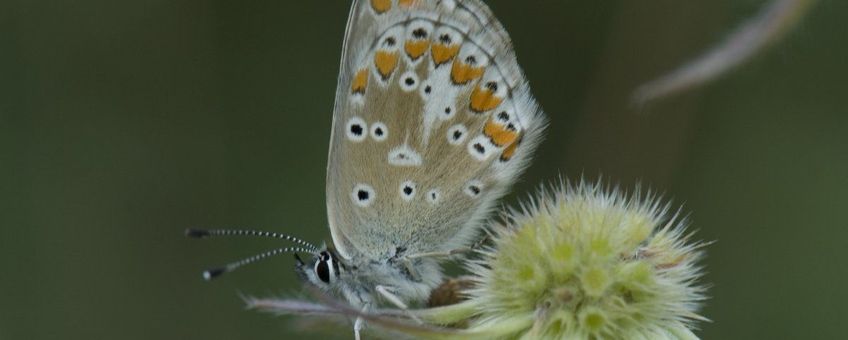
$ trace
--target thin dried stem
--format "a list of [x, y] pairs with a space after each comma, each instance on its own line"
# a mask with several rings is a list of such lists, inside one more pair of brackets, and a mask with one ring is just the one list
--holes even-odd
[[631, 100], [638, 105], [703, 85], [717, 78], [737, 66], [747, 61], [757, 54], [763, 51], [772, 43], [783, 37], [810, 9], [816, 0], [775, 0], [766, 6], [754, 17], [750, 19], [724, 41], [705, 53], [674, 71], [642, 85], [635, 90]]

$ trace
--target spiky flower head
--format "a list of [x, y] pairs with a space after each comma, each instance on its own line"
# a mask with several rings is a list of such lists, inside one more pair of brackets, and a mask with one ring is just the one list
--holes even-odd
[[383, 310], [371, 315], [335, 303], [328, 307], [295, 301], [251, 300], [252, 307], [273, 312], [353, 315], [365, 318], [379, 330], [425, 338], [546, 339], [697, 339], [691, 330], [696, 320], [706, 320], [696, 314], [706, 288], [696, 283], [701, 275], [697, 262], [701, 257], [703, 244], [690, 242], [685, 229], [685, 221], [649, 193], [626, 195], [617, 190], [607, 191], [598, 184], [582, 183], [576, 186], [562, 185], [543, 191], [520, 208], [506, 212], [501, 222], [491, 226], [492, 245], [479, 251], [482, 256], [466, 262], [469, 276], [450, 281], [435, 291], [431, 301], [455, 299], [457, 289], [466, 297], [464, 301], [440, 307], [408, 311]]
[[650, 195], [635, 194], [628, 197], [617, 191], [604, 191], [599, 185], [581, 184], [576, 186], [563, 185], [543, 192], [520, 209], [507, 212], [503, 223], [493, 227], [494, 245], [482, 251], [483, 257], [468, 264], [475, 287], [467, 291], [469, 299], [459, 304], [423, 312], [427, 319], [440, 322], [465, 321], [468, 325], [460, 334], [494, 338], [623, 339], [698, 339], [690, 330], [695, 320], [703, 320], [696, 313], [705, 289], [695, 283], [701, 275], [697, 262], [701, 255], [701, 244], [689, 243], [684, 224], [676, 214], [669, 216], [669, 208]]

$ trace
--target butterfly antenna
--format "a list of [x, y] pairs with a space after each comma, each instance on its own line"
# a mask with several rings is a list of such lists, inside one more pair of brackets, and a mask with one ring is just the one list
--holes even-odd
[[293, 242], [297, 244], [310, 249], [310, 252], [317, 252], [317, 247], [310, 243], [296, 237], [289, 235], [280, 233], [264, 231], [252, 230], [226, 229], [219, 229], [211, 230], [188, 228], [185, 233], [187, 237], [196, 238], [202, 238], [222, 236], [249, 236], [273, 238], [281, 239]]
[[218, 277], [225, 273], [231, 272], [242, 266], [262, 260], [266, 258], [285, 253], [293, 253], [302, 252], [311, 253], [311, 250], [300, 247], [285, 247], [276, 249], [252, 256], [226, 265], [222, 267], [207, 269], [202, 274], [204, 279], [208, 281]]

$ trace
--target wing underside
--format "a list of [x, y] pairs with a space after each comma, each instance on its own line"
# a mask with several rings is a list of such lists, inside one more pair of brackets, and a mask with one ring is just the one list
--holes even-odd
[[443, 1], [367, 0], [354, 2], [348, 22], [335, 105], [327, 177], [327, 199], [330, 228], [336, 248], [344, 257], [363, 256], [377, 260], [392, 255], [399, 247], [413, 253], [452, 249], [470, 243], [495, 202], [501, 197], [526, 165], [543, 129], [545, 118], [530, 94], [528, 85], [516, 61], [508, 35], [481, 1]]

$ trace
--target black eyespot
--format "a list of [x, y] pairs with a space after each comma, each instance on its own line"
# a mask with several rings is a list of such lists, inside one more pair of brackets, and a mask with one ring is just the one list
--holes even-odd
[[317, 264], [315, 270], [316, 274], [320, 280], [324, 282], [325, 283], [329, 283], [330, 279], [330, 272], [329, 268], [328, 261], [321, 259]]
[[386, 45], [389, 47], [391, 47], [395, 45], [396, 41], [394, 37], [388, 37], [386, 40]]
[[450, 107], [446, 107], [444, 111], [445, 114], [447, 115], [451, 114], [452, 110]]
[[484, 85], [492, 92], [496, 92], [498, 88], [498, 84], [495, 82], [489, 82]]
[[483, 145], [479, 143], [475, 143], [473, 146], [473, 147], [478, 153], [483, 154], [485, 153], [485, 148]]
[[453, 134], [453, 139], [455, 140], [459, 140], [462, 136], [462, 132], [458, 130], [455, 130]]
[[450, 44], [452, 41], [451, 37], [448, 34], [444, 34], [439, 37], [440, 42], [444, 44]]
[[410, 201], [413, 199], [416, 192], [416, 184], [412, 181], [408, 180], [400, 184], [400, 189], [399, 193], [400, 193], [402, 199], [406, 201]]
[[414, 85], [415, 81], [413, 78], [409, 77], [405, 79], [405, 84], [409, 86]]
[[516, 131], [516, 129], [514, 125], [515, 124], [509, 123], [506, 128], [511, 131]]
[[478, 187], [474, 185], [472, 185], [467, 188], [475, 195], [478, 195], [481, 191], [482, 190]]
[[414, 38], [420, 39], [425, 38], [426, 38], [427, 34], [426, 30], [423, 28], [417, 28], [419, 29], [415, 29], [412, 33]]
[[379, 128], [379, 127], [374, 130], [375, 135], [380, 136], [382, 136], [384, 132], [383, 132], [382, 128]]
[[350, 130], [353, 134], [358, 136], [362, 135], [363, 131], [363, 127], [361, 125], [357, 124], [354, 124], [350, 126]]
[[465, 60], [467, 64], [471, 65], [475, 65], [477, 62], [476, 58], [472, 55], [469, 55]]
[[369, 192], [365, 190], [359, 190], [357, 193], [357, 197], [360, 201], [364, 201], [368, 199], [370, 196]]
[[426, 94], [430, 94], [432, 89], [431, 86], [427, 85], [424, 90], [424, 91]]
[[505, 111], [503, 111], [499, 113], [498, 116], [499, 119], [504, 121], [508, 121], [510, 117], [509, 118], [509, 114]]

